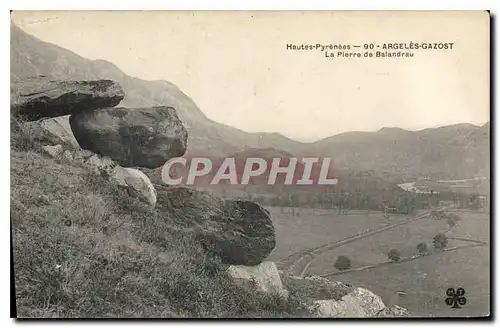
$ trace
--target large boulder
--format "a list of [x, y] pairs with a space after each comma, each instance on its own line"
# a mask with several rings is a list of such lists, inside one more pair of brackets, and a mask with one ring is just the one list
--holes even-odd
[[183, 221], [178, 223], [191, 228], [196, 235], [198, 240], [208, 252], [219, 256], [223, 263], [229, 264], [253, 266], [260, 264], [270, 253], [276, 245], [275, 236], [275, 230], [271, 220], [269, 212], [257, 204], [249, 201], [225, 201], [206, 192], [182, 187], [168, 187], [156, 185], [158, 195], [157, 208], [165, 207], [170, 212], [178, 212]]
[[248, 287], [255, 288], [255, 290], [270, 294], [280, 295], [286, 297], [288, 292], [284, 288], [277, 268], [274, 262], [265, 261], [255, 266], [231, 265], [227, 270], [227, 274], [235, 284], [244, 287]]
[[124, 167], [135, 167], [156, 168], [161, 166], [169, 159], [182, 156], [186, 152], [187, 142], [187, 132], [177, 115], [175, 109], [168, 107], [152, 107], [150, 108], [129, 109], [123, 108], [109, 108], [93, 111], [81, 112], [70, 117], [70, 123], [72, 131], [81, 147], [111, 158]]
[[27, 78], [11, 84], [11, 113], [16, 117], [22, 117], [28, 121], [32, 121], [44, 118], [61, 116], [118, 105], [125, 95], [120, 85], [113, 81], [109, 80], [81, 81], [68, 81], [56, 80], [43, 76]]
[[140, 200], [149, 204], [152, 206], [155, 206], [157, 199], [157, 194], [155, 189], [146, 175], [137, 169], [119, 167], [118, 165], [111, 174], [110, 179], [112, 182], [122, 187], [126, 188], [130, 196], [140, 199]]
[[200, 240], [204, 247], [218, 254], [224, 262], [239, 265], [256, 265], [262, 262], [276, 246], [275, 231], [269, 212], [256, 203], [248, 201], [241, 201], [226, 201], [223, 216], [212, 218], [220, 222], [221, 226], [221, 231], [206, 231], [200, 236]]
[[342, 297], [341, 300], [318, 300], [314, 301], [310, 309], [311, 313], [316, 317], [328, 318], [332, 317], [339, 318], [358, 318], [375, 317], [386, 308], [381, 298], [365, 288], [356, 288], [350, 293]]

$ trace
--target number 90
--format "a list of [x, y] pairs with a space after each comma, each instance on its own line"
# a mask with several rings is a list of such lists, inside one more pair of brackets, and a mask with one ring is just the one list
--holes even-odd
[[374, 49], [374, 44], [370, 43], [371, 44], [364, 44], [364, 49]]

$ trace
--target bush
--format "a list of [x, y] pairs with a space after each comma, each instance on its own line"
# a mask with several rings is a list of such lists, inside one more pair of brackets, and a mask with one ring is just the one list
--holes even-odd
[[444, 233], [438, 233], [433, 239], [433, 244], [435, 249], [444, 249], [447, 245], [448, 241], [446, 235], [442, 234]]
[[25, 151], [32, 150], [37, 150], [40, 146], [36, 136], [37, 134], [35, 126], [21, 118], [11, 117], [10, 124], [10, 141], [12, 149]]
[[450, 228], [452, 228], [456, 226], [456, 222], [460, 221], [460, 217], [457, 215], [453, 213], [451, 213], [446, 216], [447, 218], [447, 222]]
[[400, 253], [395, 249], [393, 249], [389, 251], [388, 256], [389, 260], [396, 262], [400, 261], [401, 255], [400, 257]]
[[425, 254], [427, 251], [427, 244], [425, 243], [420, 243], [417, 245], [417, 249], [418, 253], [423, 254]]
[[346, 270], [350, 269], [351, 265], [351, 262], [349, 258], [345, 256], [338, 256], [338, 257], [334, 265], [335, 268], [339, 270]]

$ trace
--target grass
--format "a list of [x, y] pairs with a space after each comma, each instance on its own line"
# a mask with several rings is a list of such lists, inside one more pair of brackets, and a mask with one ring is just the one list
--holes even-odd
[[18, 317], [69, 317], [73, 318], [104, 317], [139, 317], [143, 318], [164, 317], [299, 317], [308, 315], [307, 309], [293, 289], [287, 299], [277, 295], [266, 295], [252, 289], [235, 286], [225, 274], [226, 268], [217, 257], [209, 256], [194, 240], [194, 235], [186, 226], [185, 218], [196, 216], [196, 207], [181, 207], [170, 211], [168, 206], [159, 206], [155, 209], [149, 208], [77, 163], [65, 163], [40, 154], [35, 142], [22, 132], [14, 129], [11, 156], [11, 214], [17, 312]]

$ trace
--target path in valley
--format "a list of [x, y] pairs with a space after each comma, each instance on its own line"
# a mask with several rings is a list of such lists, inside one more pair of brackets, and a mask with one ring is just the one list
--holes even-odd
[[[276, 263], [278, 267], [290, 275], [304, 277], [309, 267], [314, 259], [321, 254], [336, 248], [372, 235], [379, 233], [401, 226], [406, 225], [429, 216], [431, 211], [423, 213], [407, 220], [403, 222], [396, 223], [373, 230], [355, 235], [342, 240], [335, 241], [327, 244], [305, 250], [292, 254]], [[446, 208], [441, 208], [441, 210], [446, 210]]]
[[329, 277], [356, 271], [361, 271], [387, 265], [406, 262], [418, 259], [424, 257], [439, 254], [446, 252], [455, 251], [463, 249], [482, 246], [486, 246], [488, 244], [485, 242], [469, 239], [457, 238], [447, 238], [449, 239], [453, 239], [457, 240], [473, 242], [473, 245], [467, 245], [448, 248], [443, 249], [440, 251], [432, 252], [425, 254], [405, 258], [401, 258], [400, 260], [396, 262], [390, 261], [379, 263], [374, 264], [347, 270], [339, 271], [332, 272], [319, 275], [319, 277]]

